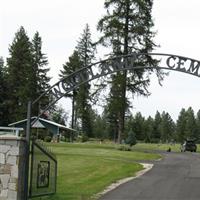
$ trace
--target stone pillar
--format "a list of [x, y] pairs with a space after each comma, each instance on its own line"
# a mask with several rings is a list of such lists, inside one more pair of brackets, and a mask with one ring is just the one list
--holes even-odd
[[8, 137], [4, 136], [3, 138], [1, 135], [0, 140], [0, 200], [24, 200], [24, 178], [25, 170], [24, 166], [25, 160], [25, 147], [26, 143], [24, 139], [17, 137]]

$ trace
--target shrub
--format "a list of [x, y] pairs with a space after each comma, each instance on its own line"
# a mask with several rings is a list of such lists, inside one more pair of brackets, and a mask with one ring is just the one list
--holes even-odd
[[52, 139], [51, 136], [45, 136], [44, 141], [47, 142], [51, 142]]
[[137, 143], [135, 135], [136, 134], [132, 131], [134, 130], [130, 130], [128, 134], [128, 136], [125, 142], [125, 143], [130, 145], [130, 147], [131, 147]]
[[83, 142], [87, 142], [89, 139], [89, 137], [85, 135], [83, 135], [82, 138], [81, 142], [82, 141]]
[[131, 151], [131, 147], [126, 145], [120, 145], [117, 149], [121, 151]]

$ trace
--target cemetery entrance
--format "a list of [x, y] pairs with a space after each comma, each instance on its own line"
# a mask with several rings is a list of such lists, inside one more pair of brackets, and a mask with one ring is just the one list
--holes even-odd
[[[31, 123], [35, 122], [44, 113], [53, 105], [60, 99], [77, 88], [81, 85], [85, 83], [104, 76], [120, 71], [125, 71], [123, 70], [131, 71], [143, 69], [161, 70], [162, 69], [167, 70], [171, 70], [189, 74], [200, 77], [200, 61], [193, 59], [181, 56], [169, 54], [157, 53], [134, 53], [129, 55], [124, 55], [108, 59], [98, 62], [82, 68], [62, 79], [55, 84], [46, 91], [39, 97], [34, 101], [28, 103], [27, 117], [26, 140], [27, 144], [26, 155], [26, 164], [25, 191], [27, 195], [26, 200], [28, 199], [28, 194], [29, 182], [28, 178], [29, 174], [29, 164], [30, 142]], [[32, 153], [30, 189], [30, 197], [56, 193], [56, 177], [57, 163], [56, 159], [37, 142], [33, 141], [31, 153]], [[41, 98], [50, 92], [54, 97], [47, 107], [43, 109], [43, 113], [36, 118], [33, 122], [31, 122], [31, 107], [40, 101]], [[157, 66], [148, 65], [144, 66], [140, 66], [141, 60], [148, 60], [149, 56], [157, 60]]]

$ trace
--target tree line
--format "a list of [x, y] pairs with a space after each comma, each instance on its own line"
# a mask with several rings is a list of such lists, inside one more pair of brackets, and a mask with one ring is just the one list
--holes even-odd
[[[125, 140], [130, 132], [134, 135], [137, 141], [151, 143], [172, 143], [177, 142], [181, 143], [187, 139], [193, 139], [197, 141], [195, 142], [200, 142], [200, 110], [195, 114], [192, 108], [190, 106], [188, 109], [182, 108], [176, 121], [173, 120], [168, 112], [165, 111], [161, 112], [157, 111], [154, 117], [150, 116], [146, 118], [139, 112], [134, 115], [131, 114], [125, 118], [125, 133], [126, 135]], [[107, 113], [103, 113], [103, 115], [96, 117], [95, 122], [94, 120], [95, 137], [102, 139], [109, 139], [117, 142], [117, 130], [115, 126], [112, 126], [112, 123], [110, 123]]]
[[[48, 66], [48, 61], [46, 55], [42, 53], [42, 40], [38, 32], [36, 32], [32, 40], [30, 40], [24, 28], [20, 26], [20, 28], [15, 35], [12, 43], [9, 47], [9, 55], [5, 64], [2, 56], [0, 59], [0, 120], [0, 124], [5, 126], [12, 122], [26, 118], [27, 106], [27, 102], [35, 99], [51, 86], [49, 85], [50, 77], [46, 74], [49, 70]], [[43, 106], [48, 104], [50, 97], [48, 94], [41, 99], [40, 104], [35, 105], [32, 109], [33, 115], [38, 115], [41, 110]]]
[[[88, 137], [111, 138], [120, 143], [127, 137], [127, 133], [130, 129], [134, 131], [138, 140], [143, 140], [149, 142], [156, 140], [168, 141], [172, 134], [170, 130], [177, 126], [173, 122], [169, 128], [168, 126], [171, 117], [165, 113], [154, 119], [150, 117], [147, 120], [138, 114], [134, 117], [130, 117], [130, 109], [136, 95], [149, 96], [151, 92], [147, 89], [151, 82], [150, 77], [151, 73], [156, 73], [158, 82], [161, 83], [167, 74], [160, 69], [142, 69], [123, 71], [101, 78], [95, 82], [86, 83], [75, 89], [71, 93], [66, 94], [65, 98], [71, 98], [72, 113], [70, 121], [70, 127], [78, 130], [84, 136]], [[155, 32], [153, 30], [154, 25], [152, 13], [153, 0], [105, 0], [104, 5], [105, 11], [105, 15], [97, 21], [97, 31], [102, 35], [95, 41], [92, 40], [92, 36], [88, 23], [85, 27], [69, 57], [63, 65], [59, 73], [60, 79], [74, 72], [95, 62], [98, 55], [98, 47], [103, 46], [110, 51], [102, 59], [117, 57], [133, 53], [149, 53], [158, 47], [154, 41]], [[9, 55], [5, 63], [2, 57], [0, 61], [0, 125], [6, 125], [12, 122], [26, 118], [27, 102], [35, 99], [46, 90], [50, 87], [49, 83], [51, 78], [48, 75], [49, 68], [47, 55], [42, 52], [42, 39], [37, 31], [32, 39], [29, 38], [23, 26], [20, 28], [15, 35], [14, 39], [9, 48]], [[65, 123], [65, 119], [66, 113], [60, 108], [55, 105], [48, 113], [43, 115], [43, 117], [52, 119], [60, 123]], [[46, 94], [38, 104], [33, 107], [33, 115], [38, 115], [49, 102], [54, 98], [51, 94]], [[135, 61], [135, 65], [144, 66], [153, 66], [157, 65], [159, 61], [149, 56], [145, 56]], [[153, 132], [152, 123], [156, 124], [155, 119], [158, 124], [163, 123], [162, 127], [167, 133]], [[95, 109], [94, 105], [101, 105], [104, 114], [100, 115]], [[144, 129], [139, 129], [140, 125]], [[152, 127], [152, 132], [148, 130]], [[162, 119], [159, 123], [160, 118]]]

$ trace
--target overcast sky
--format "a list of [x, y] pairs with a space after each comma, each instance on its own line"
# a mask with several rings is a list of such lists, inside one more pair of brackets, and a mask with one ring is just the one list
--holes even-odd
[[[83, 30], [87, 22], [90, 27], [93, 40], [98, 39], [98, 34], [96, 31], [96, 25], [98, 21], [105, 12], [103, 6], [104, 0], [17, 0], [1, 1], [0, 13], [0, 55], [5, 59], [8, 55], [8, 48], [12, 41], [16, 32], [22, 25], [31, 39], [36, 31], [40, 32], [43, 42], [43, 52], [47, 54], [49, 62], [49, 66], [51, 69], [50, 76], [53, 77], [52, 84], [58, 80], [58, 74], [63, 65], [72, 53]], [[200, 25], [199, 27], [200, 14], [199, 10], [200, 6], [200, 0], [194, 0], [187, 1], [179, 0], [154, 0], [153, 16], [157, 33], [155, 40], [161, 47], [154, 51], [158, 52], [176, 54], [200, 60]], [[200, 78], [178, 72], [170, 72], [170, 74], [163, 83], [163, 87], [160, 87], [154, 77], [150, 88], [151, 96], [147, 98], [139, 97], [133, 100], [134, 112], [140, 111], [144, 116], [152, 115], [153, 117], [158, 109], [160, 111], [165, 110], [176, 120], [182, 107], [187, 108], [191, 105], [195, 111], [200, 110]], [[65, 102], [62, 99], [61, 103]]]

